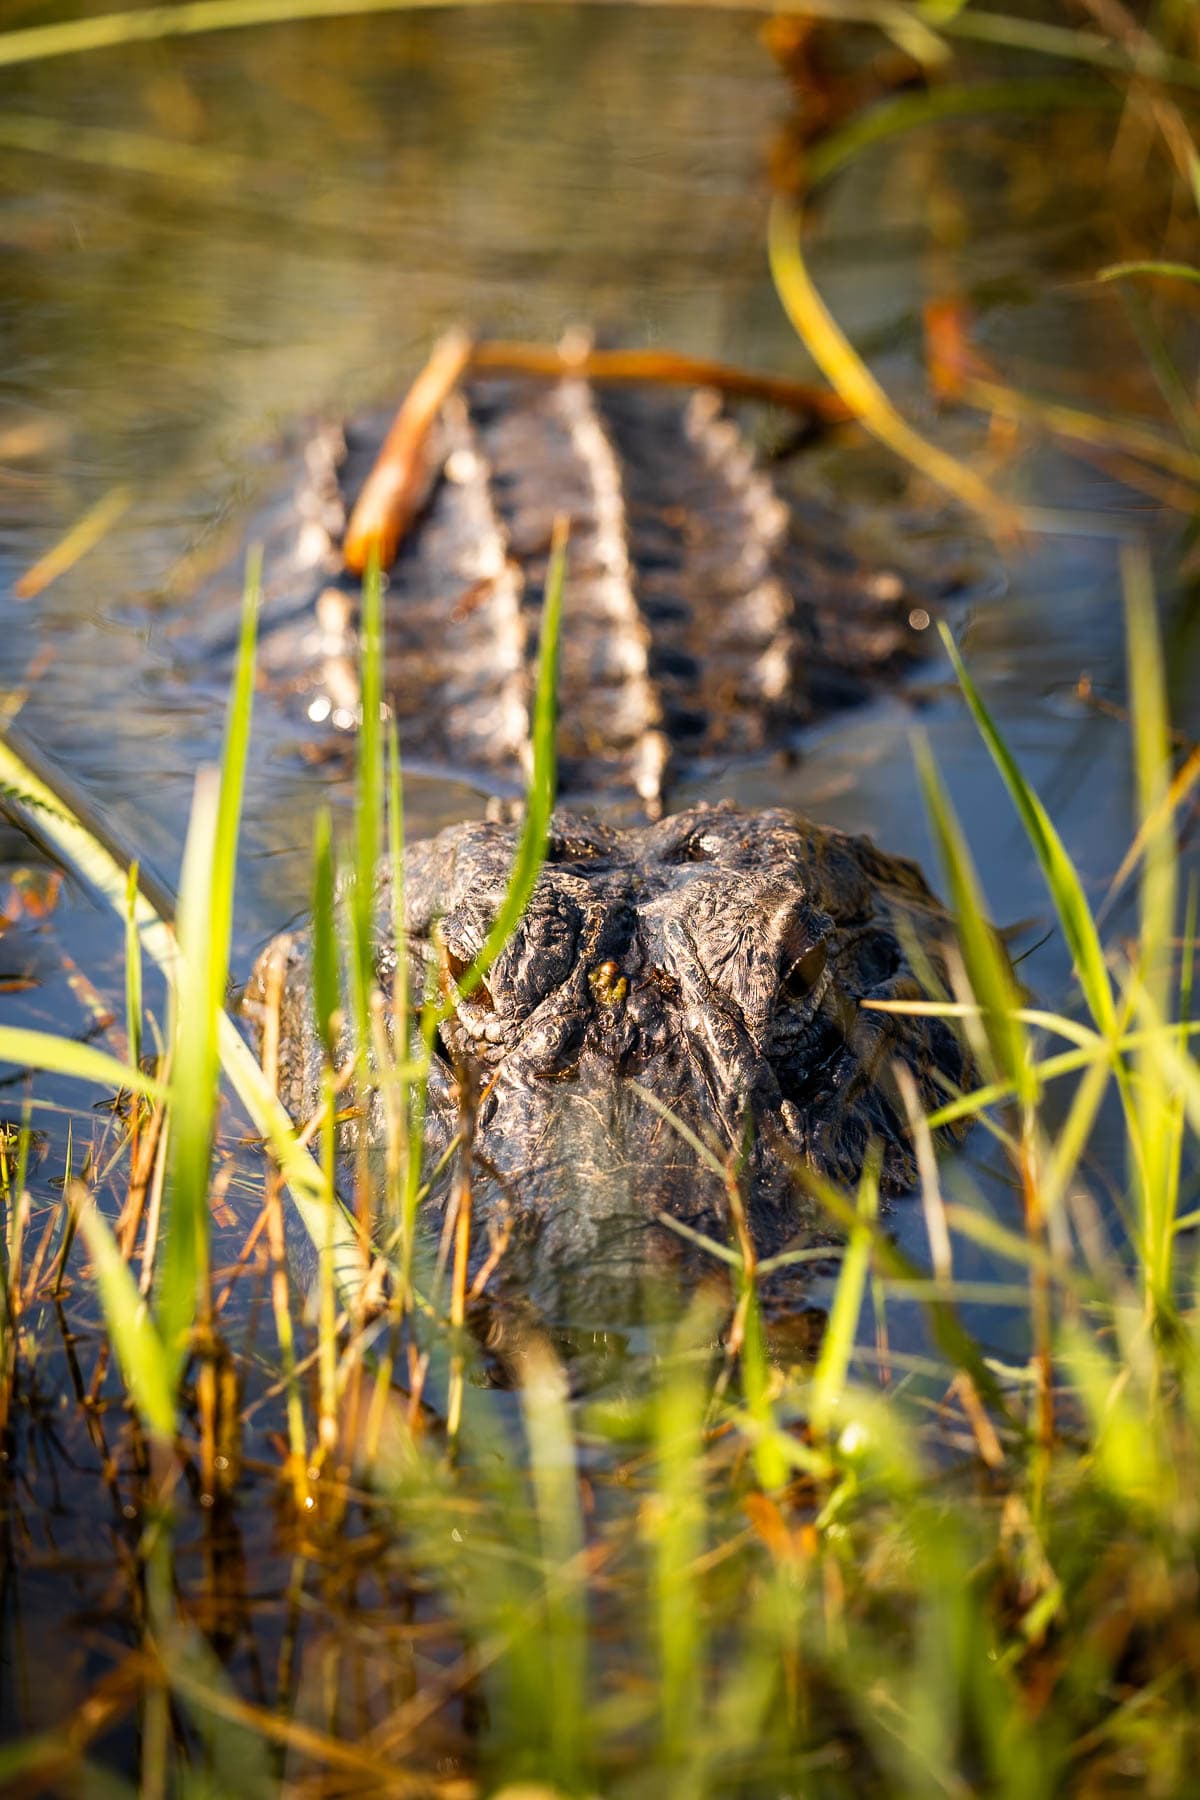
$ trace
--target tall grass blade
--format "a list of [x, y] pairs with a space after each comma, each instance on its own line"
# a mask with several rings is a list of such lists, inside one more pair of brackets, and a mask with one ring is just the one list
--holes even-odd
[[219, 803], [214, 837], [211, 894], [211, 929], [213, 940], [210, 972], [213, 980], [212, 1005], [214, 1013], [223, 1009], [232, 929], [238, 846], [253, 706], [258, 616], [261, 605], [262, 549], [255, 545], [248, 554], [244, 582], [239, 638], [233, 680], [227, 708], [222, 759]]
[[1018, 767], [967, 672], [949, 629], [943, 623], [939, 629], [967, 703], [1012, 799], [1041, 868], [1071, 954], [1078, 979], [1096, 1025], [1106, 1038], [1115, 1039], [1118, 1027], [1112, 987], [1099, 934], [1078, 873], [1042, 803]]
[[[387, 848], [391, 910], [390, 919], [394, 972], [392, 987], [392, 1040], [395, 1054], [402, 1066], [410, 1063], [412, 1004], [405, 907], [405, 843], [403, 778], [398, 734], [393, 720], [389, 722], [387, 745]], [[413, 1128], [414, 1093], [421, 1080], [404, 1073], [398, 1075], [393, 1108], [394, 1123], [389, 1141], [387, 1200], [389, 1213], [403, 1233], [404, 1272], [402, 1290], [407, 1299], [411, 1268], [411, 1225], [405, 1205], [410, 1169], [420, 1170], [420, 1145]]]
[[212, 768], [199, 771], [182, 865], [178, 931], [182, 972], [175, 992], [172, 1040], [172, 1178], [159, 1299], [159, 1327], [179, 1369], [186, 1354], [186, 1341], [200, 1304], [201, 1288], [207, 1285], [209, 1240], [209, 1175], [216, 1120], [218, 1075], [217, 1016], [212, 1000], [218, 984], [218, 951], [210, 911], [220, 798], [219, 775]]
[[655, 1395], [654, 1434], [658, 1476], [657, 1491], [646, 1521], [653, 1550], [655, 1624], [659, 1658], [660, 1756], [677, 1780], [676, 1791], [682, 1792], [698, 1750], [698, 1734], [705, 1707], [703, 1687], [706, 1645], [700, 1589], [696, 1566], [707, 1544], [706, 1470], [702, 1453], [704, 1417], [707, 1405], [706, 1355], [718, 1322], [713, 1297], [700, 1295], [679, 1328]]
[[825, 307], [810, 276], [800, 246], [801, 220], [789, 202], [779, 195], [772, 204], [768, 232], [768, 247], [772, 277], [782, 306], [810, 354], [856, 417], [881, 441], [925, 475], [983, 517], [993, 532], [1002, 537], [1012, 536], [1020, 526], [1018, 510], [1000, 499], [980, 476], [924, 438], [902, 418]]
[[[1137, 977], [1153, 1017], [1167, 1027], [1172, 1003], [1174, 939], [1178, 902], [1178, 864], [1174, 821], [1166, 804], [1171, 782], [1171, 749], [1164, 670], [1149, 558], [1144, 546], [1129, 544], [1122, 549], [1121, 566], [1126, 605], [1129, 689], [1139, 831], [1153, 819], [1159, 822], [1147, 835], [1141, 869]], [[1138, 1129], [1130, 1131], [1131, 1174], [1140, 1200], [1140, 1222], [1148, 1300], [1162, 1314], [1173, 1312], [1172, 1273], [1175, 1242], [1174, 1219], [1180, 1145], [1176, 1123], [1179, 1100], [1172, 1084], [1166, 1080], [1153, 1040], [1135, 1054], [1132, 1098]]]
[[125, 956], [126, 1027], [130, 1065], [135, 1068], [140, 1066], [143, 1019], [143, 979], [141, 943], [137, 927], [138, 866], [135, 862], [130, 866], [126, 891]]
[[579, 1505], [576, 1449], [563, 1370], [545, 1346], [539, 1346], [524, 1360], [521, 1401], [528, 1444], [546, 1590], [546, 1654], [550, 1691], [547, 1697], [549, 1736], [546, 1773], [569, 1792], [586, 1791], [588, 1704], [588, 1626], [583, 1528]]
[[878, 1169], [872, 1161], [865, 1165], [857, 1196], [857, 1219], [850, 1233], [812, 1381], [809, 1413], [810, 1427], [818, 1440], [828, 1436], [845, 1388], [859, 1322], [871, 1258], [873, 1231], [878, 1213]]
[[164, 1099], [167, 1093], [165, 1085], [98, 1049], [54, 1034], [24, 1028], [0, 1027], [0, 1060], [89, 1082], [112, 1091], [131, 1090], [155, 1100]]
[[1035, 1090], [1019, 1016], [1019, 1001], [1006, 955], [987, 919], [981, 885], [964, 835], [926, 741], [922, 736], [914, 745], [918, 774], [944, 880], [947, 886], [971, 990], [980, 1005], [997, 1075], [1010, 1084], [1026, 1104], [1034, 1099]]
[[227, 717], [221, 771], [199, 771], [182, 865], [177, 934], [182, 967], [174, 997], [172, 1150], [173, 1174], [159, 1301], [159, 1320], [165, 1343], [180, 1355], [198, 1305], [207, 1304], [209, 1237], [208, 1185], [217, 1114], [219, 1057], [218, 1022], [223, 1015], [231, 944], [237, 853], [253, 697], [256, 634], [261, 580], [261, 552], [253, 551], [248, 559], [237, 657]]
[[1125, 596], [1132, 739], [1138, 803], [1137, 830], [1152, 821], [1158, 822], [1144, 846], [1140, 892], [1139, 954], [1140, 975], [1160, 1013], [1168, 1011], [1173, 956], [1172, 945], [1177, 906], [1177, 863], [1174, 822], [1167, 804], [1171, 786], [1172, 760], [1165, 677], [1149, 557], [1144, 545], [1130, 543], [1121, 548], [1121, 570]]
[[175, 1392], [179, 1357], [165, 1343], [106, 1222], [99, 1213], [91, 1196], [79, 1191], [79, 1228], [92, 1260], [98, 1292], [110, 1336], [128, 1389], [146, 1427], [166, 1446], [172, 1445], [175, 1428]]
[[1146, 276], [1158, 279], [1181, 281], [1190, 284], [1200, 284], [1200, 268], [1176, 262], [1147, 260], [1134, 260], [1107, 265], [1097, 272], [1096, 281], [1105, 282], [1139, 276]]
[[560, 515], [554, 525], [541, 620], [538, 669], [532, 721], [532, 767], [523, 827], [504, 900], [475, 960], [459, 981], [459, 992], [465, 997], [472, 993], [500, 953], [523, 914], [544, 860], [556, 787], [557, 670], [569, 521]]
[[356, 1020], [361, 1055], [367, 1054], [369, 997], [374, 983], [374, 912], [376, 868], [381, 848], [384, 778], [382, 748], [383, 659], [382, 576], [377, 554], [372, 555], [363, 579], [362, 600], [361, 719], [358, 738], [355, 801], [355, 875], [353, 893], [354, 937], [355, 942], [354, 981]]
[[314, 1016], [327, 1061], [332, 1065], [336, 1057], [336, 1036], [333, 1023], [341, 1005], [338, 972], [338, 951], [335, 918], [336, 877], [334, 863], [331, 820], [328, 808], [323, 807], [318, 813], [314, 825], [314, 860], [312, 898], [311, 959]]

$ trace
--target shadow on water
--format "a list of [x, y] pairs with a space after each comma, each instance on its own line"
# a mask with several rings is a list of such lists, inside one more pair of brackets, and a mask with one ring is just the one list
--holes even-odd
[[[557, 9], [319, 23], [108, 53], [0, 76], [0, 251], [6, 265], [0, 454], [0, 686], [21, 699], [21, 725], [81, 781], [127, 840], [170, 881], [176, 874], [195, 767], [218, 754], [224, 692], [209, 670], [180, 666], [172, 625], [198, 565], [287, 468], [299, 424], [393, 396], [450, 321], [542, 341], [583, 319], [623, 344], [667, 346], [763, 368], [806, 373], [765, 271], [766, 158], [789, 97], [745, 19]], [[1126, 535], [1164, 533], [1156, 503], [1047, 442], [995, 446], [996, 474], [1045, 524], [1003, 557], [945, 504], [857, 438], [808, 455], [786, 476], [846, 515], [864, 547], [925, 557], [976, 596], [963, 623], [972, 668], [1094, 892], [1101, 892], [1129, 842], [1130, 768], [1121, 708], [1123, 639], [1116, 549]], [[958, 208], [981, 337], [1024, 360], [1029, 380], [1137, 408], [1154, 404], [1117, 297], [1084, 286], [1107, 240], [1096, 197], [1095, 143], [1048, 120], [1019, 135], [983, 126], [960, 167], [937, 160], [936, 134], [862, 160], [822, 211], [816, 249], [826, 298], [892, 389], [922, 407], [920, 306], [938, 272], [929, 248], [929, 210]], [[335, 1546], [272, 1509], [278, 1412], [261, 1274], [237, 1284], [248, 1380], [244, 1479], [257, 1507], [192, 1506], [177, 1551], [183, 1597], [242, 1691], [264, 1706], [300, 1690], [325, 1728], [361, 1736], [457, 1654], [422, 1579], [354, 1500]], [[67, 1286], [13, 1418], [5, 1480], [1, 1729], [9, 1734], [53, 1725], [140, 1641], [136, 1560], [146, 1461], [84, 1288]], [[676, 797], [790, 805], [933, 866], [908, 743], [915, 723], [928, 735], [963, 818], [996, 919], [1029, 922], [1021, 977], [1050, 1005], [1069, 994], [1069, 958], [1047, 923], [1035, 866], [978, 737], [935, 656], [899, 698], [816, 733], [799, 759], [717, 772]], [[4, 877], [15, 893], [0, 982], [4, 1020], [85, 1035], [121, 1011], [120, 935], [82, 893], [54, 886], [29, 845], [4, 846]], [[350, 781], [300, 764], [267, 709], [252, 753], [235, 936], [235, 969], [308, 903], [312, 814], [322, 798], [348, 809]], [[39, 1088], [46, 1154], [34, 1178], [34, 1235], [72, 1159], [104, 1156], [105, 1124], [52, 1084]], [[655, 1345], [635, 1307], [632, 1320], [558, 1321], [581, 1385], [620, 1395], [629, 1363]], [[87, 509], [119, 486], [130, 503], [99, 546], [35, 602], [14, 597], [12, 582]], [[407, 783], [408, 831], [414, 836], [483, 812], [486, 794], [428, 772]], [[261, 1194], [262, 1171], [244, 1149], [227, 1166], [221, 1241], [236, 1258]], [[946, 1182], [976, 1181], [1003, 1217], [1014, 1209], [1006, 1178], [975, 1139]], [[1174, 670], [1183, 731], [1197, 730], [1194, 621], [1181, 616]], [[1022, 1346], [1023, 1314], [979, 1306], [970, 1322], [999, 1351]], [[424, 1753], [457, 1755], [467, 1703], [424, 1724]], [[924, 1254], [918, 1210], [899, 1205], [890, 1220], [901, 1246]], [[1121, 1179], [1121, 1139], [1099, 1133], [1100, 1184]], [[920, 1346], [921, 1326], [895, 1307], [893, 1343]], [[0, 1098], [5, 1123], [20, 1115], [24, 1087], [9, 1081]], [[985, 1254], [964, 1252], [963, 1279], [992, 1274]], [[805, 1298], [818, 1311], [829, 1281], [817, 1279]]]

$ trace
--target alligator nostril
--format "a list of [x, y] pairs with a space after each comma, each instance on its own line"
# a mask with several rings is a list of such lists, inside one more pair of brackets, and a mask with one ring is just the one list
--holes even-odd
[[791, 966], [781, 983], [781, 993], [787, 999], [798, 1003], [807, 999], [819, 982], [825, 970], [827, 962], [827, 944], [822, 940], [813, 944], [802, 953]]

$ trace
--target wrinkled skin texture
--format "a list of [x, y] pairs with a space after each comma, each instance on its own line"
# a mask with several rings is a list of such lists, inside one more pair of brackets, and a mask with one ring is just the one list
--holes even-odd
[[[752, 1234], [761, 1255], [830, 1235], [795, 1172], [800, 1163], [843, 1185], [857, 1181], [870, 1145], [877, 1145], [885, 1194], [909, 1189], [915, 1174], [892, 1065], [905, 1064], [927, 1109], [969, 1077], [959, 1038], [941, 1021], [869, 1011], [863, 1001], [922, 997], [901, 941], [907, 933], [938, 972], [948, 920], [914, 865], [783, 811], [746, 812], [724, 806], [695, 809], [642, 828], [620, 830], [566, 812], [556, 814], [547, 861], [524, 918], [481, 985], [443, 1026], [429, 1089], [430, 1163], [458, 1130], [463, 1089], [479, 1096], [471, 1165], [478, 1263], [498, 1230], [524, 1280], [545, 1283], [572, 1266], [617, 1275], [682, 1250], [679, 1238], [654, 1223], [662, 1213], [725, 1244], [732, 1231], [726, 1186], [646, 1094], [739, 1172]], [[478, 822], [409, 848], [405, 900], [415, 975], [431, 962], [457, 975], [472, 962], [499, 908], [514, 854], [516, 826]], [[317, 1107], [320, 1057], [312, 1019], [306, 938], [277, 940], [287, 961], [281, 1008], [281, 1095], [297, 1119]], [[390, 994], [395, 965], [387, 948], [378, 957], [380, 988]], [[382, 1139], [382, 1112], [376, 1096], [366, 1126], [373, 1143]], [[261, 962], [248, 998], [262, 997]], [[450, 1177], [434, 1186], [444, 1203]]]

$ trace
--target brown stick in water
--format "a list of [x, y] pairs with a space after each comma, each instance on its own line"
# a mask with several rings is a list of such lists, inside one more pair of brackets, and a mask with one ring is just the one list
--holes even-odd
[[800, 381], [750, 371], [709, 359], [658, 350], [611, 350], [588, 348], [576, 355], [565, 353], [558, 347], [494, 340], [476, 344], [471, 351], [470, 366], [473, 371], [519, 373], [556, 379], [572, 373], [599, 383], [708, 387], [727, 394], [770, 403], [813, 416], [819, 422], [829, 424], [846, 422], [854, 416], [838, 394]]
[[375, 554], [383, 570], [393, 563], [400, 543], [422, 501], [427, 475], [424, 451], [428, 435], [442, 405], [457, 384], [471, 356], [472, 342], [466, 333], [456, 329], [439, 340], [429, 360], [409, 390], [386, 437], [352, 513], [343, 542], [343, 562], [352, 573], [362, 574]]
[[521, 374], [555, 381], [573, 374], [597, 382], [702, 387], [786, 407], [823, 424], [843, 423], [854, 416], [839, 395], [802, 382], [748, 371], [707, 359], [657, 350], [597, 350], [589, 346], [575, 353], [564, 346], [535, 345], [499, 340], [477, 343], [458, 329], [442, 337], [402, 403], [352, 513], [343, 541], [343, 561], [351, 573], [363, 574], [374, 552], [382, 569], [390, 566], [423, 498], [428, 472], [424, 452], [427, 438], [442, 405], [466, 371]]

